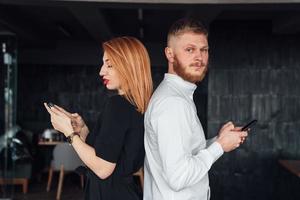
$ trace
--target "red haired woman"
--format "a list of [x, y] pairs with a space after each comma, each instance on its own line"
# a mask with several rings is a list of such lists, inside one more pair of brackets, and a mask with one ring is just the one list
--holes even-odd
[[118, 37], [103, 43], [103, 64], [99, 73], [105, 85], [108, 90], [116, 90], [118, 95], [110, 97], [102, 113], [101, 121], [99, 121], [99, 128], [93, 132], [89, 133], [89, 129], [78, 114], [72, 114], [57, 106], [49, 107], [45, 104], [46, 108], [50, 114], [53, 127], [64, 134], [69, 140], [77, 153], [88, 169], [87, 172], [87, 179], [85, 191], [85, 199], [106, 200], [130, 200], [141, 199], [141, 193], [138, 189], [133, 181], [132, 174], [143, 166], [144, 156], [144, 128], [143, 115], [149, 102], [152, 91], [152, 82], [149, 57], [147, 51], [142, 43], [134, 37]]

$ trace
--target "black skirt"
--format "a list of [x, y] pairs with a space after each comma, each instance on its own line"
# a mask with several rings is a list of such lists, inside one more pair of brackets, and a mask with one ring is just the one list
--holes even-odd
[[126, 177], [121, 177], [113, 174], [109, 177], [108, 178], [103, 180], [101, 179], [90, 170], [86, 170], [85, 187], [85, 200], [141, 200], [143, 199], [142, 190], [137, 184], [133, 177], [134, 176]]

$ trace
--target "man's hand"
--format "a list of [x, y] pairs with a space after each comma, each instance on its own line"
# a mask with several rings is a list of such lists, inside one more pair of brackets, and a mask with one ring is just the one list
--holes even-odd
[[224, 151], [225, 152], [229, 152], [235, 149], [241, 145], [239, 144], [242, 144], [247, 136], [248, 135], [246, 131], [239, 131], [241, 130], [240, 127], [235, 128], [232, 122], [229, 122], [222, 126], [222, 127], [219, 132], [218, 138], [217, 141], [222, 147]]

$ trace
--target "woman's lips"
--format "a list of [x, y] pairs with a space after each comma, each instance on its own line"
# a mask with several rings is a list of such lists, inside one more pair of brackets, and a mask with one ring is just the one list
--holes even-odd
[[109, 80], [107, 79], [103, 79], [103, 84], [106, 85], [108, 84]]

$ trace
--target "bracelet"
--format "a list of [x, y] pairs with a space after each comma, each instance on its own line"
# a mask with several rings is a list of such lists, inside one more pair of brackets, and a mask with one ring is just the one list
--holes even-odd
[[80, 134], [78, 132], [74, 132], [72, 133], [68, 136], [67, 137], [67, 142], [71, 145], [73, 142], [73, 137], [77, 135], [78, 136], [80, 137]]

